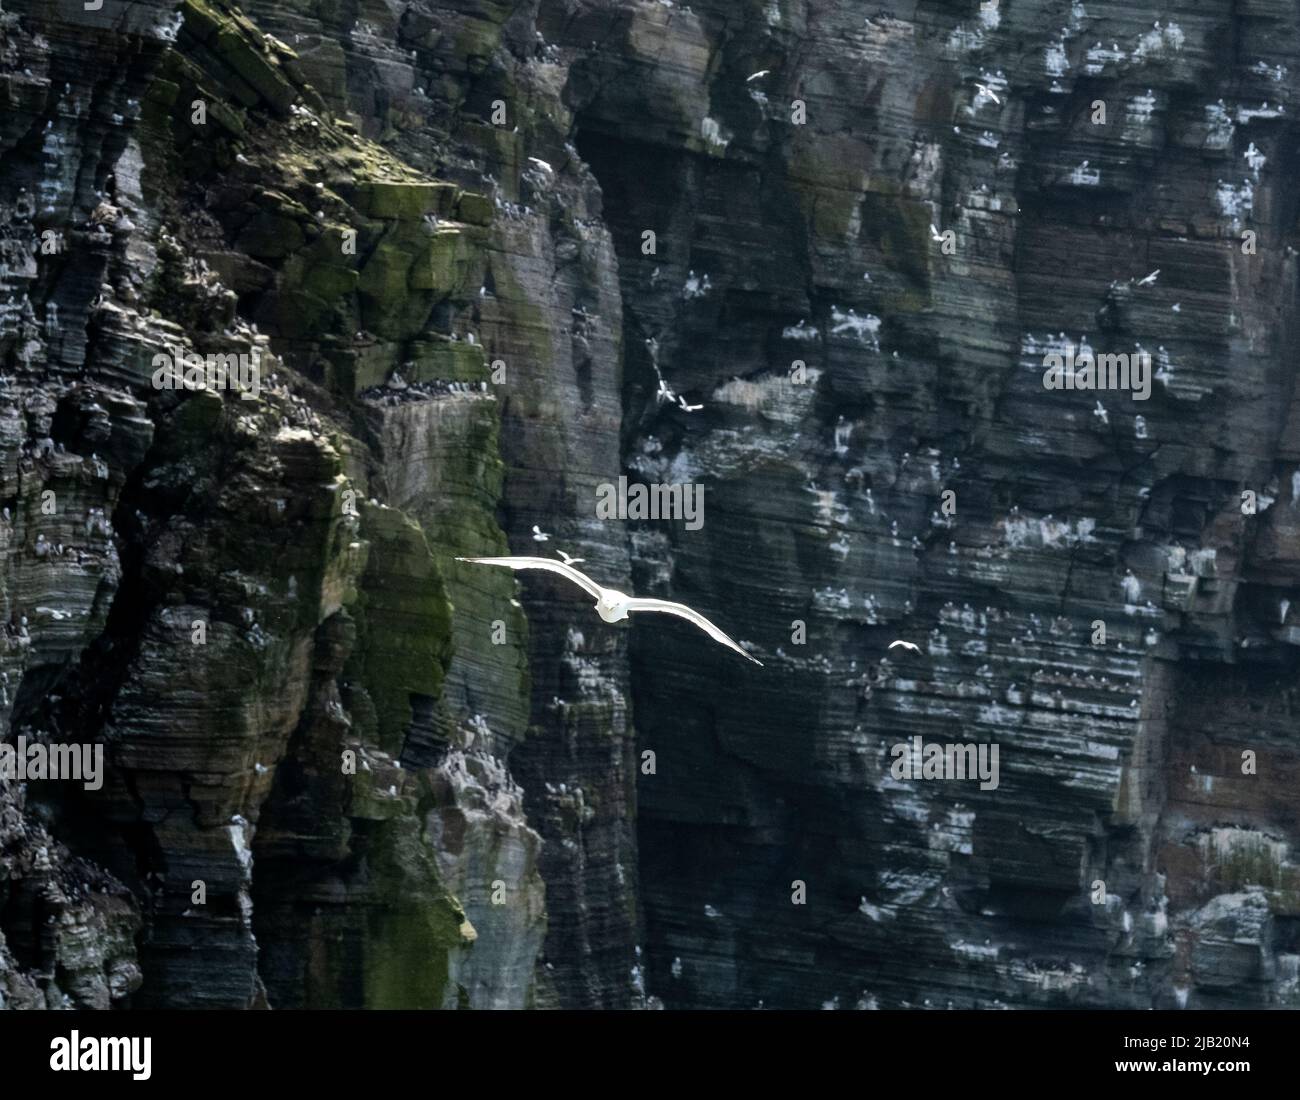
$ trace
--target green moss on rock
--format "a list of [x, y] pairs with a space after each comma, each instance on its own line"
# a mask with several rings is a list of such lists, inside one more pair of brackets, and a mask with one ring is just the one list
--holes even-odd
[[443, 338], [416, 341], [411, 344], [408, 373], [403, 375], [408, 382], [424, 382], [436, 380], [479, 382], [488, 380], [488, 375], [482, 346]]
[[469, 251], [464, 235], [455, 229], [440, 229], [432, 235], [428, 245], [417, 261], [409, 270], [410, 285], [413, 289], [438, 291], [442, 296], [453, 294], [463, 288], [468, 269]]
[[371, 217], [389, 219], [421, 219], [427, 212], [448, 217], [453, 207], [458, 189], [454, 184], [442, 182], [404, 181], [372, 181], [359, 190], [356, 205]]
[[491, 202], [486, 196], [471, 192], [461, 193], [457, 207], [457, 217], [466, 223], [482, 226], [490, 224], [493, 214], [493, 207]]
[[355, 613], [359, 626], [360, 677], [376, 708], [378, 744], [387, 751], [398, 752], [413, 718], [411, 696], [439, 697], [447, 666], [451, 657], [451, 606], [421, 526], [398, 510], [367, 504], [362, 507], [362, 536], [371, 544], [366, 568], [359, 584], [359, 598]]

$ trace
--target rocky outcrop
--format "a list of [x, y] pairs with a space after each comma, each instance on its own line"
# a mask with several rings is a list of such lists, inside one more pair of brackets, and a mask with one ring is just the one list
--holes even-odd
[[[483, 389], [483, 355], [429, 321], [481, 280], [483, 198], [403, 164], [324, 111], [289, 50], [235, 9], [193, 0], [176, 13], [133, 10], [129, 22], [10, 19], [16, 47], [43, 57], [53, 75], [25, 74], [31, 111], [11, 116], [8, 239], [23, 262], [6, 271], [23, 302], [10, 313], [10, 576], [11, 719], [58, 739], [105, 743], [110, 773], [101, 790], [75, 797], [60, 785], [50, 826], [88, 860], [82, 883], [63, 866], [69, 857], [23, 813], [23, 787], [13, 793], [17, 844], [3, 906], [15, 993], [107, 1007], [111, 999], [144, 1005], [470, 1006], [525, 1003], [544, 919], [537, 836], [525, 822], [517, 788], [443, 691], [454, 646], [448, 589], [419, 513], [419, 495], [458, 483], [445, 467], [421, 479], [399, 438], [440, 417], [442, 446], [459, 452], [467, 500], [442, 499], [449, 525], [490, 533], [500, 484], [495, 399]], [[187, 355], [242, 355], [244, 390], [172, 391], [158, 363]], [[138, 55], [123, 86], [100, 92], [92, 55], [130, 45]], [[41, 139], [66, 159], [40, 158], [24, 134], [54, 133], [51, 113], [69, 133]], [[487, 899], [497, 875], [516, 898], [501, 918]], [[57, 343], [70, 360], [63, 379], [50, 346], [66, 324], [84, 339]], [[72, 929], [55, 940], [35, 926], [39, 913]], [[58, 35], [90, 41], [92, 52], [60, 53]], [[54, 162], [72, 183], [63, 191], [43, 173]], [[60, 79], [82, 60], [86, 87]], [[378, 501], [379, 492], [403, 495], [400, 509]], [[39, 251], [48, 225], [57, 248]]]
[[[632, 413], [651, 404], [657, 375], [706, 407], [693, 418], [667, 406], [642, 422], [626, 453], [645, 481], [703, 480], [711, 496], [707, 535], [641, 542], [633, 574], [703, 605], [729, 608], [739, 636], [759, 641], [770, 672], [721, 678], [716, 667], [645, 642], [631, 654], [639, 740], [660, 752], [660, 775], [640, 787], [641, 874], [652, 987], [671, 1005], [902, 1006], [1090, 1005], [1159, 1007], [1289, 1003], [1295, 996], [1294, 800], [1269, 793], [1293, 768], [1283, 683], [1296, 658], [1287, 622], [1296, 575], [1290, 565], [1293, 370], [1287, 365], [1295, 222], [1284, 196], [1294, 82], [1281, 12], [1214, 12], [1169, 21], [1163, 11], [930, 6], [865, 16], [850, 4], [632, 7], [571, 82], [581, 149], [602, 182], [624, 290], [627, 340]], [[1152, 354], [1156, 379], [1148, 405], [1120, 395], [1045, 390], [1043, 354], [1063, 345]], [[1001, 785], [895, 780], [891, 747], [914, 738], [999, 745]], [[921, 654], [881, 656], [894, 637], [917, 640]], [[1235, 68], [1214, 51], [1226, 35], [1243, 42]], [[660, 231], [658, 255], [636, 247], [645, 228]], [[1259, 512], [1243, 516], [1243, 489], [1259, 493]]]
[[[872, 14], [837, 0], [417, 0], [311, 9], [277, 0], [104, 3], [94, 11], [15, 0], [0, 18], [0, 469], [5, 509], [0, 526], [0, 714], [6, 738], [105, 746], [104, 785], [0, 780], [0, 993], [6, 1006], [733, 1007], [1194, 1007], [1291, 1004], [1297, 996], [1296, 740], [1292, 710], [1300, 493], [1293, 389], [1295, 31], [1288, 10], [923, 4]], [[559, 548], [614, 587], [689, 601], [754, 650], [758, 670], [677, 621], [606, 627], [563, 585], [455, 563], [464, 554]], [[597, 488], [618, 479], [704, 486], [704, 525], [597, 518]], [[1044, 388], [1045, 355], [1151, 353], [1151, 397]], [[892, 748], [913, 739], [998, 746], [997, 786], [896, 777]], [[244, 392], [158, 388], [158, 363], [192, 354], [258, 366]]]

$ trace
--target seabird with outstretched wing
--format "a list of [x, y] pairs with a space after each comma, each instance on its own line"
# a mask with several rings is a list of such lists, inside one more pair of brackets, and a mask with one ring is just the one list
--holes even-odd
[[505, 567], [515, 571], [535, 569], [560, 575], [574, 583], [596, 599], [596, 609], [603, 621], [613, 623], [625, 619], [633, 612], [654, 612], [671, 614], [691, 622], [719, 643], [728, 647], [761, 667], [762, 663], [750, 655], [731, 638], [705, 617], [684, 604], [651, 598], [637, 598], [613, 589], [602, 586], [568, 563], [546, 558], [525, 556], [475, 558], [457, 557], [457, 561]]

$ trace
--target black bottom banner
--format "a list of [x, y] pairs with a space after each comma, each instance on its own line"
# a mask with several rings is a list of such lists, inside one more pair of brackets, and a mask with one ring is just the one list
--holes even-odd
[[1052, 1080], [1073, 1087], [1138, 1078], [1157, 1088], [1198, 1078], [1222, 1089], [1294, 1081], [1297, 1017], [1289, 1012], [861, 1012], [786, 1013], [570, 1012], [346, 1012], [0, 1013], [7, 1065], [0, 1078], [6, 1085], [67, 1083], [90, 1088], [107, 1079], [135, 1085], [251, 1086], [285, 1070], [295, 1087], [374, 1085], [385, 1076], [429, 1076], [441, 1086], [463, 1077], [466, 1086], [513, 1085], [587, 1079], [605, 1063], [622, 1063], [642, 1087], [674, 1088], [711, 1081], [735, 1085], [754, 1073], [766, 1087], [807, 1084], [839, 1069], [861, 1084], [887, 1083], [891, 1060], [904, 1081], [1040, 1085]]

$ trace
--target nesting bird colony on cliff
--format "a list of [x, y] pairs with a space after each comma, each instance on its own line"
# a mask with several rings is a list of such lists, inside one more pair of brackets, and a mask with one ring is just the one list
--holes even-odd
[[1286, 0], [893, 0], [894, 10], [837, 0], [1, 0], [0, 72], [0, 1008], [959, 1008], [1300, 1008], [1300, 190], [1300, 16]]

